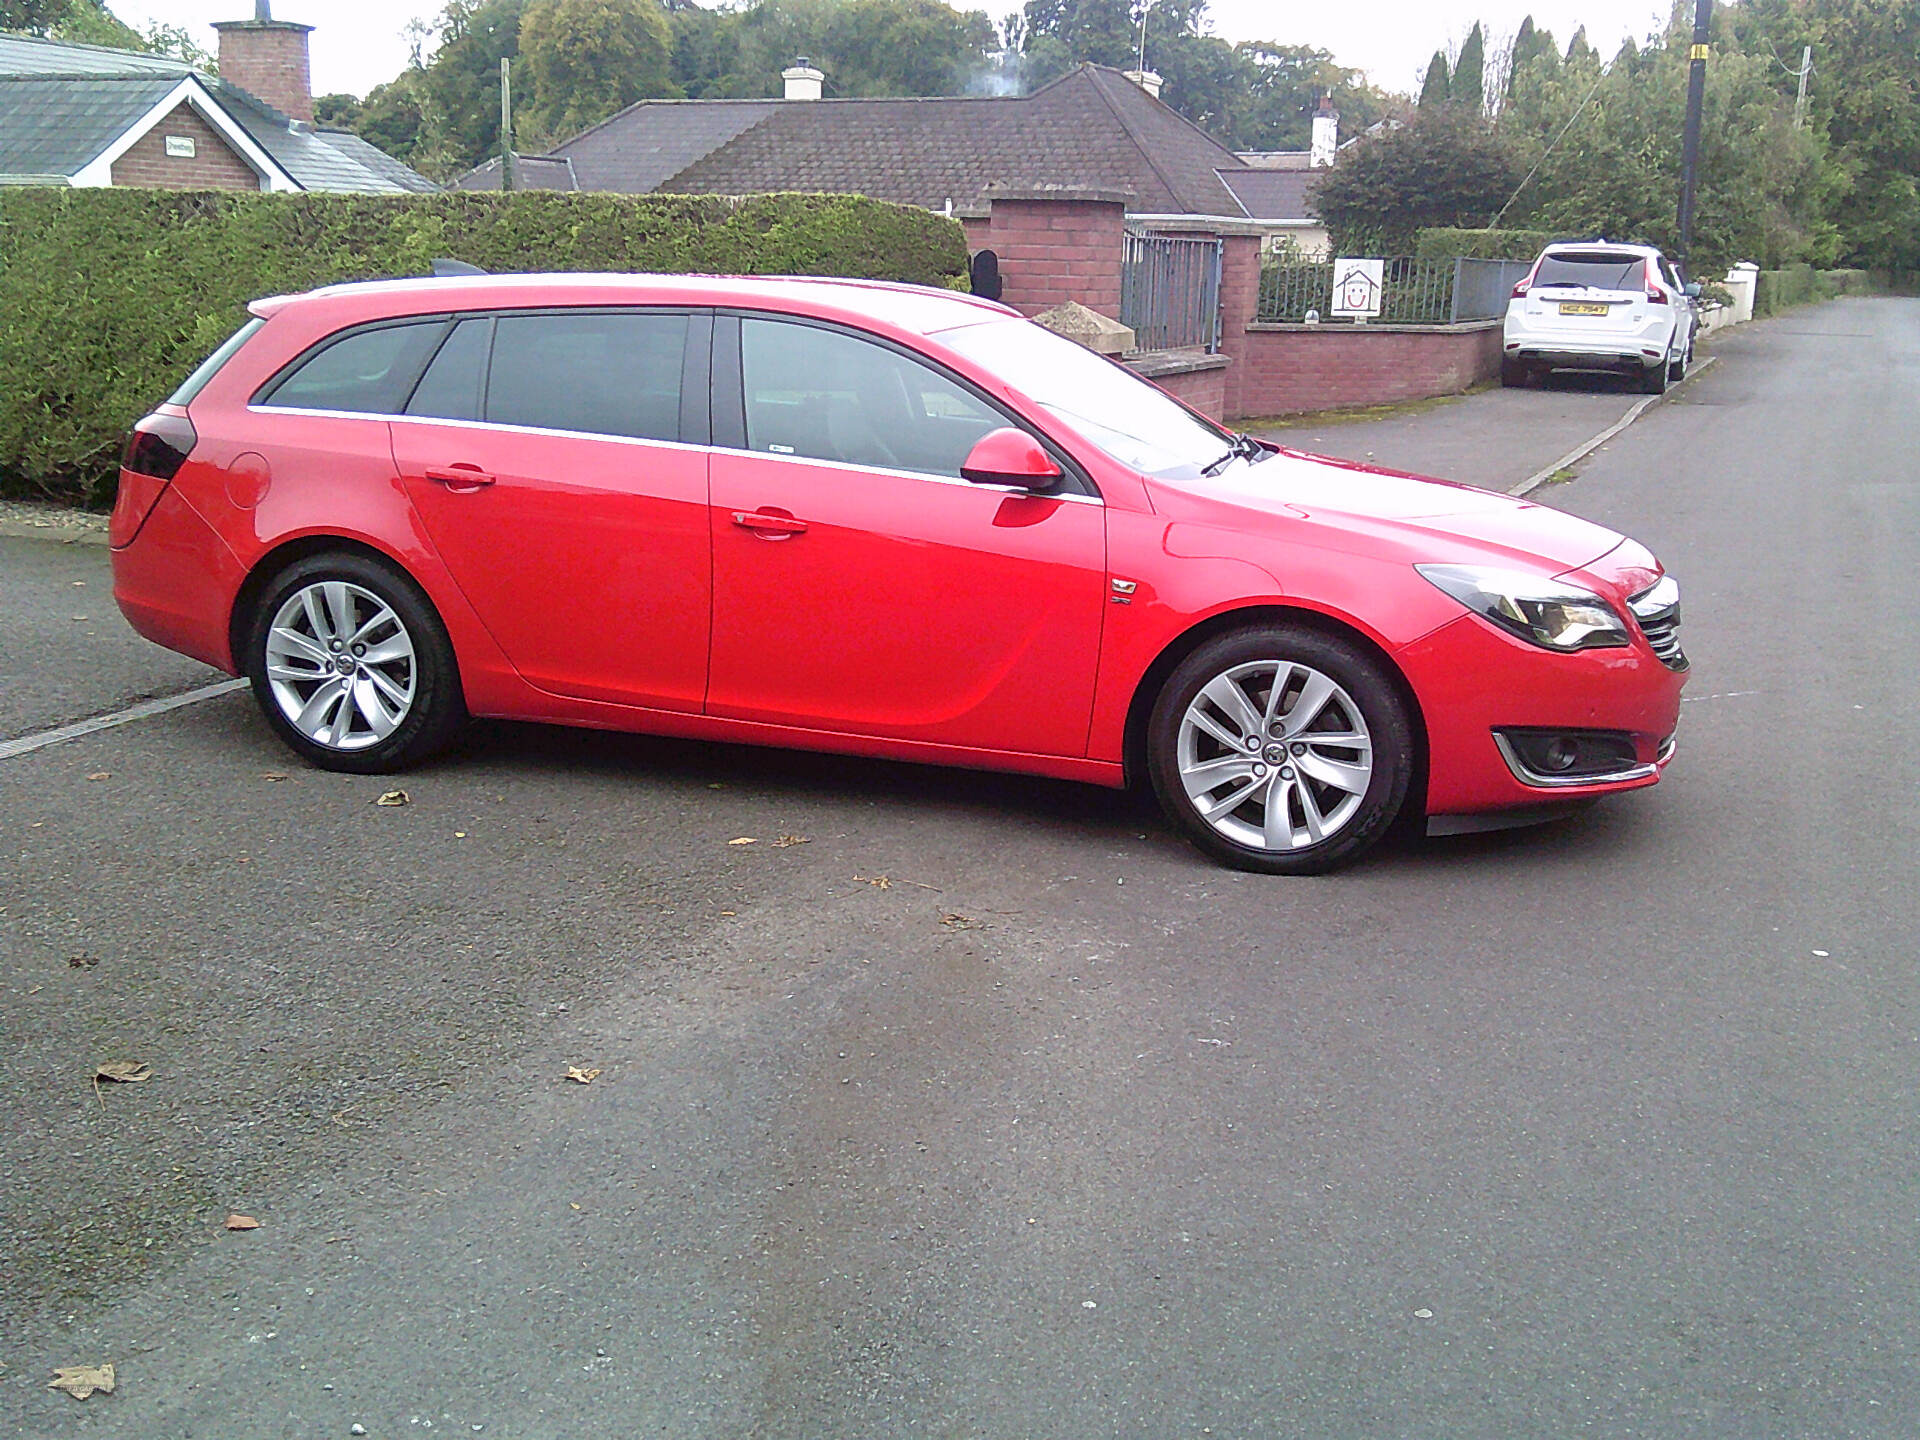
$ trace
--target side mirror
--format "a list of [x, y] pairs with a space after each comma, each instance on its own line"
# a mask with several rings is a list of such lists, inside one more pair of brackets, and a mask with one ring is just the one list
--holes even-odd
[[1061, 478], [1061, 470], [1036, 439], [1022, 430], [1003, 426], [988, 433], [975, 443], [961, 467], [961, 477], [973, 483], [1019, 492], [1028, 492], [1048, 489]]
[[1688, 282], [1683, 287], [1684, 292], [1689, 298], [1698, 299], [1702, 293], [1702, 285], [1698, 282]]

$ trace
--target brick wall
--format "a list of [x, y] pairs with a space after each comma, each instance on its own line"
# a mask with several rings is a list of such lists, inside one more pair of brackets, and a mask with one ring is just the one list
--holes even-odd
[[221, 78], [246, 90], [291, 117], [311, 123], [314, 119], [311, 86], [309, 43], [310, 26], [280, 21], [235, 21], [216, 24], [219, 37], [218, 71]]
[[1227, 378], [1232, 363], [1225, 357], [1196, 350], [1139, 353], [1126, 357], [1125, 364], [1188, 405], [1215, 420], [1222, 420], [1226, 414]]
[[1125, 199], [1020, 193], [993, 195], [986, 247], [996, 251], [1004, 287], [1002, 301], [1030, 316], [1070, 300], [1115, 319], [1119, 319]]
[[[112, 185], [133, 188], [259, 190], [261, 176], [184, 100], [111, 165]], [[169, 135], [193, 139], [196, 153], [191, 159], [166, 155], [164, 142]]]
[[1446, 326], [1342, 325], [1252, 325], [1241, 332], [1231, 376], [1230, 415], [1252, 417], [1389, 403], [1459, 393], [1498, 374], [1503, 329], [1500, 320]]

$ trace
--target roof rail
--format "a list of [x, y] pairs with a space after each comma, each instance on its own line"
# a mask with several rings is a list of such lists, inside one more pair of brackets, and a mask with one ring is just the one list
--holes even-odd
[[442, 257], [431, 260], [431, 272], [434, 277], [441, 278], [480, 276], [490, 273], [481, 267], [458, 259]]

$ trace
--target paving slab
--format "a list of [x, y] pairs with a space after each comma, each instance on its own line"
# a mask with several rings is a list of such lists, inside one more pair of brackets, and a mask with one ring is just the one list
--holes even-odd
[[1597, 433], [1620, 420], [1643, 396], [1634, 388], [1608, 377], [1554, 377], [1544, 388], [1490, 388], [1434, 402], [1422, 402], [1386, 412], [1336, 412], [1259, 425], [1252, 432], [1292, 448], [1505, 491], [1517, 485]]

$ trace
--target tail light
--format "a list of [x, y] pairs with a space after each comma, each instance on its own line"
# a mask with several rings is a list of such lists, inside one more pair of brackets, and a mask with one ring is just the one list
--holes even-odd
[[197, 434], [185, 414], [154, 412], [137, 422], [127, 437], [122, 456], [118, 490], [109, 525], [109, 542], [115, 549], [129, 546], [197, 443]]
[[1670, 304], [1670, 293], [1658, 281], [1654, 262], [1650, 259], [1645, 262], [1646, 282], [1646, 292], [1649, 302], [1657, 304]]
[[184, 463], [197, 442], [197, 435], [187, 416], [156, 412], [138, 421], [127, 436], [121, 462], [122, 470], [163, 481], [171, 481]]
[[1516, 299], [1523, 298], [1530, 292], [1530, 277], [1517, 282], [1512, 289], [1511, 296]]

